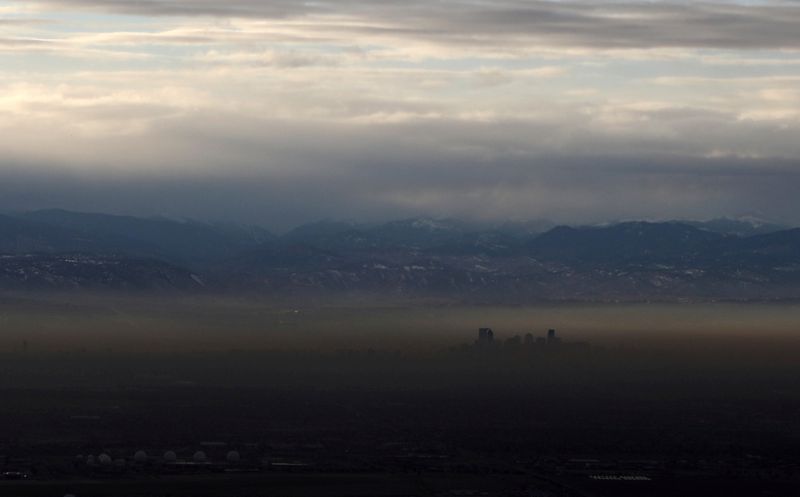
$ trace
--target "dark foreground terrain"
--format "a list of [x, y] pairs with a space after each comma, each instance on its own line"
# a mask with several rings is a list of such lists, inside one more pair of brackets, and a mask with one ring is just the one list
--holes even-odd
[[[800, 484], [800, 341], [791, 332], [795, 309], [751, 308], [748, 315], [772, 315], [771, 327], [721, 336], [718, 329], [739, 312], [725, 306], [702, 310], [693, 307], [501, 309], [278, 309], [252, 304], [173, 303], [172, 320], [165, 325], [162, 302], [144, 313], [141, 304], [102, 301], [58, 303], [19, 299], [3, 308], [4, 346], [0, 354], [0, 495], [19, 496], [361, 496], [429, 495], [626, 496], [791, 495]], [[475, 345], [479, 323], [458, 332], [461, 320], [474, 321], [476, 313], [499, 323], [492, 344]], [[561, 343], [545, 341], [546, 323], [524, 324], [537, 315], [557, 327]], [[396, 325], [404, 315], [409, 324], [404, 338]], [[232, 308], [250, 321], [227, 320]], [[365, 330], [386, 331], [383, 343]], [[304, 342], [282, 337], [288, 333], [305, 336]], [[349, 332], [331, 321], [352, 323]], [[243, 331], [261, 322], [260, 332]], [[425, 329], [421, 315], [435, 324]], [[648, 325], [641, 315], [658, 318]], [[440, 327], [441, 337], [428, 336]]]

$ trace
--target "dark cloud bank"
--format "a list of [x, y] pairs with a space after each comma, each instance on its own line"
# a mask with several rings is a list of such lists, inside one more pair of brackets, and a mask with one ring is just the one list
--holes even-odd
[[159, 215], [262, 224], [278, 231], [321, 218], [339, 218], [376, 221], [416, 216], [458, 217], [467, 219], [490, 220], [548, 218], [559, 222], [582, 223], [622, 219], [706, 218], [754, 213], [789, 224], [800, 225], [796, 207], [800, 189], [800, 176], [796, 164], [743, 160], [737, 161], [672, 157], [653, 158], [646, 162], [624, 157], [542, 157], [535, 160], [541, 166], [533, 168], [528, 162], [502, 162], [487, 168], [485, 164], [432, 165], [383, 163], [379, 172], [372, 164], [362, 163], [325, 174], [214, 174], [177, 177], [94, 175], [90, 178], [40, 166], [3, 171], [0, 187], [0, 210], [25, 210], [60, 207], [76, 210], [145, 215]]
[[660, 2], [566, 1], [508, 0], [491, 2], [407, 0], [355, 0], [311, 2], [280, 0], [232, 0], [223, 2], [215, 0], [37, 0], [42, 5], [69, 8], [89, 8], [104, 11], [150, 16], [205, 16], [271, 18], [300, 18], [313, 15], [340, 14], [355, 16], [367, 21], [360, 29], [366, 32], [460, 44], [479, 44], [496, 43], [499, 37], [504, 44], [540, 42], [551, 45], [602, 48], [704, 47], [732, 49], [800, 48], [797, 27], [800, 23], [800, 10], [790, 2], [771, 1], [748, 5], [735, 2], [693, 2], [671, 1]]

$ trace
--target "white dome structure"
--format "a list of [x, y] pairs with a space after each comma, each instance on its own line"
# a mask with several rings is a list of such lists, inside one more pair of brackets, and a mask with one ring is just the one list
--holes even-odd
[[164, 453], [163, 459], [167, 462], [174, 462], [177, 460], [177, 456], [175, 452], [173, 451], [168, 451]]
[[207, 457], [205, 452], [203, 451], [198, 451], [194, 453], [193, 457], [193, 461], [196, 463], [203, 463], [207, 461]]
[[104, 453], [98, 457], [98, 461], [100, 465], [106, 466], [111, 465], [113, 461], [112, 460], [112, 459], [108, 454]]
[[227, 452], [226, 459], [228, 463], [239, 463], [241, 460], [241, 456], [239, 452], [234, 450]]
[[146, 463], [148, 459], [148, 457], [145, 451], [141, 450], [138, 450], [134, 455], [134, 462], [141, 464]]

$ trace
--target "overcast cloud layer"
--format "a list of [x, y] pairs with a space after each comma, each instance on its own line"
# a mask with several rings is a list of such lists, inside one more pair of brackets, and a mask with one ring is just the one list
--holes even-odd
[[170, 0], [0, 1], [0, 209], [66, 208], [147, 215], [156, 214], [254, 222], [278, 228], [321, 218], [387, 219], [421, 215], [503, 219], [548, 218], [564, 222], [591, 222], [623, 218], [666, 218], [753, 214], [800, 225], [800, 6], [797, 1], [701, 2], [589, 1], [347, 0], [333, 2]]

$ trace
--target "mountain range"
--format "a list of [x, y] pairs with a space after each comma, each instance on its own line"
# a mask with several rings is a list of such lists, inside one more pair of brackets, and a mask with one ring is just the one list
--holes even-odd
[[448, 219], [410, 219], [370, 225], [335, 221], [314, 222], [277, 236], [260, 227], [158, 218], [144, 218], [50, 210], [0, 215], [0, 290], [187, 292], [235, 293], [282, 296], [375, 295], [409, 298], [434, 297], [466, 302], [521, 303], [534, 301], [761, 300], [795, 299], [800, 297], [800, 230], [750, 219], [734, 220], [648, 222], [629, 221], [597, 226], [556, 226], [545, 221], [480, 224]]

